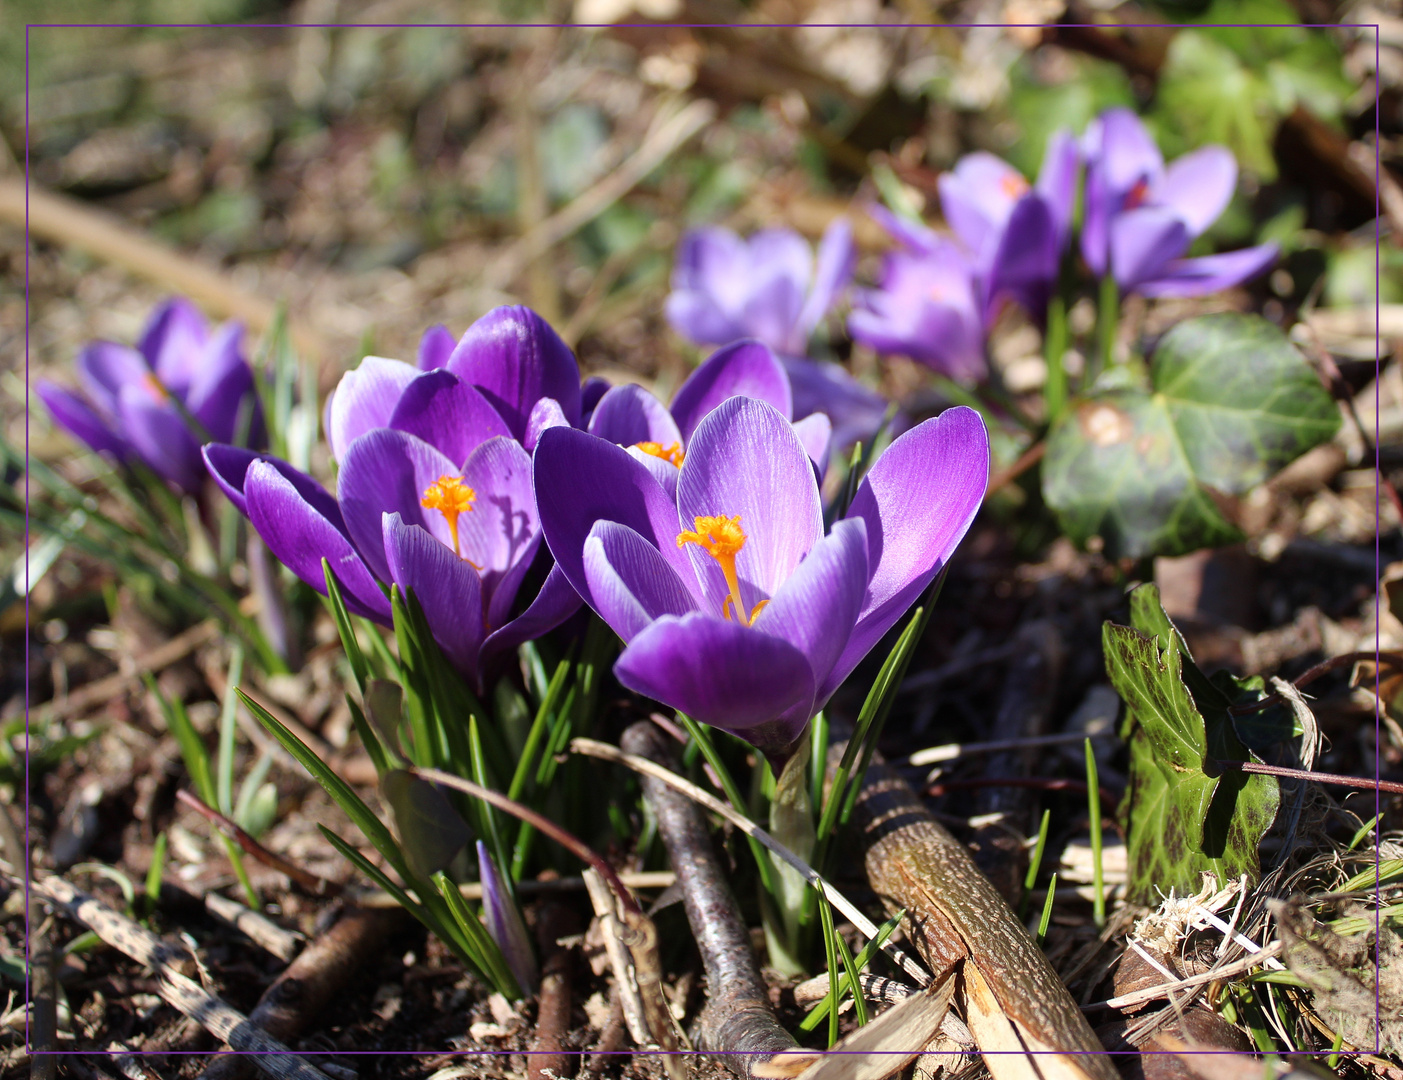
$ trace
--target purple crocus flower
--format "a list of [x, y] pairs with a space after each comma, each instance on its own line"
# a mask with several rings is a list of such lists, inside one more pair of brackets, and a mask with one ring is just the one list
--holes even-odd
[[120, 461], [139, 460], [186, 492], [197, 493], [206, 478], [197, 435], [223, 442], [238, 439], [259, 448], [267, 438], [252, 372], [241, 351], [242, 327], [233, 321], [211, 330], [200, 311], [186, 299], [174, 298], [158, 306], [149, 319], [135, 348], [101, 340], [86, 345], [77, 358], [78, 394], [46, 380], [35, 387], [56, 422], [95, 451], [109, 453]]
[[948, 239], [918, 223], [905, 220], [876, 205], [870, 211], [902, 248], [887, 256], [878, 288], [860, 292], [848, 322], [852, 336], [880, 352], [905, 355], [956, 379], [977, 379], [987, 371], [984, 339], [1003, 302], [1016, 301], [1036, 320], [1041, 320], [1058, 277], [1060, 260], [1067, 243], [1076, 190], [1077, 148], [1069, 133], [1058, 131], [1050, 139], [1037, 185], [1032, 187], [1011, 165], [983, 151], [966, 156], [940, 178], [941, 206], [957, 240]]
[[500, 948], [509, 968], [523, 993], [528, 994], [535, 992], [538, 980], [538, 970], [535, 957], [519, 910], [513, 901], [485, 843], [478, 839], [476, 845], [483, 904], [483, 916], [489, 933]]
[[[690, 374], [676, 393], [670, 410], [644, 388], [634, 383], [612, 387], [597, 400], [586, 431], [626, 448], [650, 469], [670, 494], [674, 492], [691, 438], [704, 417], [719, 404], [733, 396], [743, 396], [765, 401], [787, 418], [794, 414], [790, 379], [783, 365], [770, 348], [758, 341], [744, 339], [721, 348]], [[828, 416], [815, 412], [792, 425], [821, 478], [827, 468], [832, 430]]]
[[564, 427], [545, 432], [534, 456], [535, 481], [546, 540], [566, 578], [627, 644], [614, 669], [624, 686], [747, 739], [780, 768], [806, 725], [868, 651], [912, 604], [944, 565], [971, 523], [988, 483], [989, 451], [984, 423], [973, 410], [955, 407], [899, 436], [864, 477], [847, 515], [826, 535], [815, 472], [794, 429], [781, 412], [763, 401], [735, 396], [711, 411], [695, 428], [673, 498], [641, 462], [613, 443]]
[[562, 574], [553, 567], [532, 604], [513, 618], [517, 594], [542, 542], [527, 451], [522, 444], [535, 416], [548, 415], [566, 426], [579, 415], [579, 374], [572, 354], [542, 319], [526, 308], [499, 308], [478, 320], [457, 345], [446, 367], [423, 371], [397, 361], [370, 358], [342, 379], [327, 409], [328, 440], [340, 462], [336, 498], [285, 462], [218, 444], [205, 447], [209, 471], [279, 559], [313, 588], [325, 592], [321, 560], [328, 559], [351, 611], [388, 624], [392, 614], [382, 584], [415, 592], [433, 635], [456, 668], [480, 689], [496, 658], [559, 624], [579, 607], [579, 600]]
[[1274, 243], [1198, 258], [1183, 258], [1192, 240], [1206, 230], [1227, 207], [1236, 185], [1237, 165], [1229, 149], [1219, 145], [1204, 146], [1166, 165], [1151, 135], [1131, 109], [1109, 109], [1089, 125], [1081, 144], [1086, 163], [1085, 215], [1081, 233], [1081, 250], [1089, 268], [1099, 276], [1112, 275], [1122, 294], [1136, 292], [1151, 297], [1190, 297], [1204, 295], [1239, 284], [1266, 269], [1275, 259], [1279, 250]]
[[824, 231], [815, 260], [806, 241], [795, 231], [781, 228], [762, 230], [746, 240], [725, 228], [709, 227], [686, 232], [678, 249], [666, 311], [670, 323], [681, 336], [697, 345], [722, 345], [742, 339], [758, 340], [776, 352], [791, 381], [793, 415], [800, 419], [821, 412], [831, 418], [834, 445], [843, 448], [877, 430], [888, 405], [883, 398], [854, 379], [839, 365], [815, 362], [805, 356], [810, 336], [851, 280], [857, 259], [850, 223], [838, 218]]

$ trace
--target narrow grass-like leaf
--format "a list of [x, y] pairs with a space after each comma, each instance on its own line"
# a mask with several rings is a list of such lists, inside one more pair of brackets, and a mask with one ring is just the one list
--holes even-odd
[[[876, 935], [864, 945], [855, 958], [852, 967], [853, 978], [865, 970], [873, 958], [899, 926], [906, 913], [906, 909], [902, 909], [880, 926]], [[812, 1031], [827, 1016], [830, 1007], [829, 1000], [825, 998], [817, 1003], [801, 1022], [800, 1031]], [[844, 993], [853, 991], [857, 983], [845, 977], [840, 991]]]
[[[480, 822], [479, 836], [489, 844], [500, 866], [509, 865], [502, 826], [494, 808], [479, 799], [470, 799], [478, 813]], [[469, 732], [468, 736], [472, 779], [483, 788], [495, 789], [483, 752], [477, 717], [472, 715], [469, 719]]]
[[1048, 889], [1040, 919], [1036, 936], [1037, 943], [1041, 947], [1046, 937], [1051, 918], [1056, 895], [1057, 881], [1057, 875], [1055, 871], [1050, 878]]
[[829, 977], [827, 1046], [831, 1047], [838, 1039], [838, 1007], [840, 991], [840, 975], [839, 962], [837, 958], [836, 933], [831, 907], [825, 899], [821, 897], [818, 901], [818, 910], [821, 922]]
[[1362, 825], [1354, 834], [1348, 846], [1347, 850], [1353, 851], [1358, 847], [1360, 843], [1372, 833], [1381, 819], [1382, 815], [1381, 812], [1368, 822]]
[[146, 672], [143, 677], [148, 689], [156, 699], [169, 729], [176, 739], [196, 793], [208, 805], [217, 806], [215, 785], [211, 772], [208, 752], [202, 740], [190, 721], [183, 704], [178, 698], [168, 698], [159, 688], [153, 676]]
[[233, 817], [236, 823], [257, 838], [266, 827], [258, 828], [253, 818], [255, 814], [255, 806], [272, 763], [272, 755], [264, 751], [259, 756], [241, 783], [238, 796], [235, 802]]
[[234, 692], [241, 680], [244, 660], [244, 649], [238, 641], [232, 643], [225, 695], [222, 703], [220, 719], [218, 756], [216, 762], [218, 809], [227, 817], [233, 817], [233, 775], [234, 767], [237, 699]]
[[1021, 921], [1026, 915], [1026, 910], [1030, 894], [1035, 884], [1046, 845], [1050, 820], [1050, 809], [1046, 809], [1042, 816], [1035, 845], [1030, 857], [1029, 867], [1024, 881], [1024, 894], [1020, 902], [1019, 916]]
[[153, 846], [151, 858], [144, 884], [144, 893], [142, 902], [143, 914], [149, 915], [158, 902], [163, 878], [168, 839], [167, 831], [162, 831], [157, 837]]
[[352, 724], [375, 768], [378, 778], [382, 778], [392, 768], [398, 766], [391, 764], [388, 753], [378, 734], [371, 726], [360, 707], [347, 692], [345, 699], [352, 718]]
[[463, 899], [457, 887], [446, 875], [439, 873], [433, 879], [464, 936], [470, 940], [475, 950], [477, 965], [496, 990], [509, 1000], [516, 1000], [522, 997], [522, 991], [498, 945]]
[[853, 999], [855, 1018], [858, 1026], [864, 1026], [869, 1022], [865, 999], [859, 983], [859, 971], [846, 941], [841, 934], [835, 933], [834, 938], [845, 973], [846, 985], [853, 988]]
[[1092, 854], [1093, 884], [1093, 919], [1097, 927], [1103, 926], [1105, 921], [1105, 901], [1103, 877], [1103, 859], [1102, 826], [1097, 764], [1090, 737], [1084, 740], [1090, 823], [1090, 835]]
[[555, 672], [546, 685], [507, 792], [509, 798], [519, 800], [523, 793], [541, 742], [547, 732], [547, 723], [553, 714], [572, 666], [568, 657], [558, 664]]
[[323, 558], [321, 562], [326, 590], [325, 601], [332, 614], [344, 651], [360, 692], [364, 697], [369, 676], [368, 665], [357, 638], [337, 579], [328, 559]]

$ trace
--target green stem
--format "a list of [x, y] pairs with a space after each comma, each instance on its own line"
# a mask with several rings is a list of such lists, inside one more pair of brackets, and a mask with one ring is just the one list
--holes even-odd
[[[806, 772], [809, 762], [811, 732], [807, 730], [777, 779], [769, 811], [770, 834], [807, 862], [812, 858], [815, 842], [815, 823]], [[800, 928], [808, 887], [802, 876], [786, 863], [775, 860], [773, 896], [789, 956], [794, 957], [798, 953]]]
[[1047, 376], [1045, 391], [1046, 417], [1049, 425], [1055, 423], [1065, 407], [1067, 395], [1067, 379], [1064, 362], [1067, 345], [1067, 310], [1065, 297], [1059, 293], [1050, 298], [1047, 311], [1047, 325], [1044, 341]]
[[1119, 318], [1120, 292], [1113, 276], [1109, 273], [1101, 279], [1098, 303], [1097, 347], [1089, 363], [1084, 383], [1084, 389], [1089, 388], [1101, 371], [1108, 369], [1114, 362], [1114, 347]]

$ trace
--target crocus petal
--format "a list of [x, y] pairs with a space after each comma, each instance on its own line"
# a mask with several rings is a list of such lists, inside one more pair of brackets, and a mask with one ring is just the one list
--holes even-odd
[[658, 482], [675, 506], [678, 477], [680, 473], [679, 467], [666, 460], [647, 453], [635, 446], [625, 447], [629, 455], [645, 467]]
[[792, 424], [794, 430], [816, 470], [820, 483], [827, 472], [832, 441], [833, 426], [828, 417], [822, 413], [814, 413]]
[[194, 304], [183, 298], [173, 298], [160, 305], [149, 318], [138, 343], [138, 349], [160, 380], [170, 391], [183, 397], [202, 363], [208, 332], [206, 319]]
[[[1163, 172], [1163, 158], [1149, 131], [1134, 112], [1128, 108], [1119, 107], [1106, 110], [1100, 115], [1099, 143], [1090, 166], [1104, 178], [1113, 197], [1121, 201], [1141, 181], [1153, 184]], [[1118, 203], [1113, 209], [1121, 209]]]
[[[800, 650], [790, 643], [741, 624], [696, 612], [682, 616], [666, 615], [651, 624], [633, 639], [615, 664], [614, 673], [627, 688], [686, 713], [695, 720], [735, 733], [765, 751], [779, 751], [801, 734], [814, 693], [810, 665]], [[787, 713], [801, 718], [782, 725], [778, 718]]]
[[425, 331], [419, 344], [416, 359], [418, 368], [423, 371], [435, 370], [447, 365], [457, 341], [444, 324], [435, 324]]
[[108, 341], [93, 341], [80, 351], [75, 364], [82, 391], [98, 414], [111, 422], [116, 421], [119, 411], [118, 398], [124, 385], [146, 381], [155, 377], [143, 356], [134, 349]]
[[411, 590], [419, 602], [431, 633], [455, 668], [471, 680], [476, 681], [479, 649], [484, 636], [483, 600], [480, 579], [472, 567], [419, 526], [406, 524], [398, 513], [388, 513], [383, 518], [383, 541], [390, 579], [403, 590]]
[[868, 578], [868, 566], [865, 523], [861, 518], [849, 518], [836, 523], [832, 533], [821, 539], [761, 612], [753, 624], [756, 629], [783, 639], [798, 647], [810, 663], [816, 687], [823, 685], [847, 642], [861, 609]]
[[1118, 215], [1111, 223], [1110, 240], [1110, 268], [1123, 292], [1136, 291], [1141, 283], [1159, 276], [1170, 261], [1181, 256], [1188, 247], [1189, 237], [1186, 226], [1174, 211], [1162, 207], [1144, 206]]
[[870, 580], [857, 625], [837, 664], [819, 691], [818, 700], [826, 700], [857, 663], [918, 598], [950, 556], [972, 522], [987, 489], [990, 447], [984, 423], [977, 412], [964, 406], [952, 408], [904, 433], [881, 455], [860, 484], [847, 516], [865, 520]]
[[[686, 231], [679, 244], [671, 280], [674, 293], [696, 293], [706, 298], [714, 313], [708, 319], [738, 320], [748, 294], [751, 280], [747, 244], [734, 233], [720, 227], [707, 227]], [[691, 338], [698, 343], [721, 343], [729, 338]], [[689, 328], [674, 321], [673, 326], [684, 336], [690, 337]], [[669, 320], [673, 319], [674, 311], [669, 307]]]
[[787, 276], [775, 276], [757, 283], [747, 300], [742, 316], [745, 334], [772, 347], [801, 352], [805, 346], [804, 342], [794, 343], [794, 329], [804, 302], [804, 287]]
[[522, 643], [540, 637], [559, 626], [583, 606], [581, 598], [557, 565], [552, 565], [536, 597], [521, 614], [491, 632], [482, 645], [480, 667], [484, 673], [489, 672], [503, 656], [510, 654]]
[[1034, 188], [1047, 201], [1057, 228], [1058, 246], [1059, 253], [1063, 249], [1070, 232], [1077, 191], [1078, 169], [1080, 162], [1076, 141], [1068, 129], [1058, 129], [1048, 139], [1040, 172]]
[[[421, 504], [423, 493], [442, 476], [459, 476], [459, 466], [429, 444], [408, 433], [378, 427], [357, 438], [348, 448], [338, 476], [338, 501], [344, 516], [347, 534], [378, 579], [389, 580], [389, 567], [385, 560], [382, 519], [385, 513], [399, 513], [406, 524], [420, 525], [452, 551], [452, 535], [442, 513], [425, 509]], [[459, 519], [460, 530], [475, 513], [463, 513]]]
[[767, 402], [787, 419], [792, 416], [792, 394], [782, 365], [768, 346], [754, 340], [741, 340], [717, 350], [687, 378], [674, 396], [671, 411], [684, 440], [689, 442], [702, 419], [725, 400], [740, 395]]
[[837, 218], [825, 230], [819, 245], [813, 280], [793, 334], [798, 346], [792, 351], [803, 352], [808, 338], [850, 282], [857, 263], [857, 251], [850, 222], [845, 218]]
[[601, 397], [593, 412], [587, 429], [591, 434], [626, 447], [642, 442], [654, 442], [665, 448], [682, 441], [682, 434], [668, 409], [651, 393], [637, 384], [627, 384], [612, 388]]
[[[349, 611], [389, 624], [391, 618], [390, 603], [345, 534], [316, 510], [272, 463], [259, 460], [249, 464], [243, 485], [249, 519], [271, 552], [303, 581], [325, 596], [326, 591], [321, 559], [327, 559], [341, 587]], [[382, 544], [380, 558], [384, 559]]]
[[346, 532], [341, 510], [335, 499], [315, 480], [285, 461], [268, 454], [260, 454], [245, 448], [221, 444], [209, 444], [203, 448], [202, 455], [211, 476], [240, 513], [248, 515], [245, 493], [246, 476], [250, 465], [255, 461], [262, 461], [272, 466], [292, 485], [299, 497], [308, 503], [316, 513], [327, 520], [340, 532]]
[[857, 440], [869, 438], [881, 425], [889, 404], [882, 395], [858, 382], [840, 364], [814, 361], [803, 357], [782, 355], [780, 359], [790, 383], [793, 400], [793, 416], [802, 419], [819, 412], [828, 416], [833, 426], [831, 445], [837, 449], [845, 449]]
[[1149, 193], [1152, 201], [1173, 209], [1186, 224], [1190, 237], [1196, 237], [1209, 227], [1226, 208], [1232, 197], [1236, 184], [1237, 166], [1233, 153], [1223, 146], [1208, 145], [1182, 156], [1169, 165], [1160, 180], [1154, 184]]
[[472, 512], [459, 516], [458, 525], [462, 556], [477, 565], [488, 602], [487, 620], [492, 627], [505, 623], [517, 591], [542, 539], [532, 482], [531, 456], [514, 440], [499, 436], [480, 445], [463, 465], [462, 480], [478, 494]]
[[262, 446], [266, 438], [262, 414], [255, 390], [253, 373], [241, 352], [242, 326], [230, 322], [214, 333], [206, 348], [206, 364], [195, 373], [186, 400], [188, 408], [210, 438], [217, 442], [246, 441], [252, 446]]
[[686, 615], [697, 607], [687, 587], [657, 549], [635, 531], [616, 522], [600, 521], [591, 530], [584, 549], [584, 569], [595, 609], [626, 644], [647, 626], [664, 615]]
[[1157, 278], [1137, 285], [1137, 291], [1148, 297], [1197, 297], [1232, 287], [1257, 275], [1272, 265], [1280, 253], [1276, 244], [1270, 243], [1236, 251], [1171, 262]]
[[483, 915], [488, 931], [501, 950], [506, 962], [523, 993], [530, 995], [536, 989], [537, 969], [534, 955], [518, 908], [512, 901], [484, 842], [478, 839], [476, 846], [483, 900]]
[[581, 426], [587, 426], [594, 410], [603, 396], [611, 387], [609, 381], [599, 376], [591, 376], [586, 378], [581, 388]]
[[1010, 298], [1021, 305], [1035, 320], [1041, 321], [1058, 275], [1060, 256], [1056, 224], [1049, 204], [1038, 193], [1028, 193], [1013, 209], [1000, 238], [989, 270], [984, 307], [985, 325], [991, 324], [1003, 299]]
[[[791, 424], [772, 406], [750, 398], [740, 397], [728, 399], [705, 417], [690, 441], [678, 484], [678, 516], [681, 530], [692, 531], [699, 516], [740, 517], [740, 526], [747, 539], [734, 562], [742, 594], [739, 600], [749, 612], [760, 601], [772, 597], [823, 535], [822, 507], [812, 464]], [[718, 562], [694, 543], [685, 546], [713, 613], [719, 616], [729, 589]]]
[[63, 387], [45, 380], [36, 384], [35, 391], [47, 407], [55, 423], [97, 452], [109, 452], [120, 460], [125, 458], [131, 451], [129, 444], [108, 426], [86, 402]]
[[678, 532], [676, 502], [668, 496], [649, 470], [618, 445], [574, 429], [556, 428], [544, 432], [533, 457], [534, 485], [543, 533], [552, 556], [572, 586], [586, 602], [590, 602], [590, 592], [583, 565], [583, 549], [592, 526], [599, 520], [618, 522], [635, 530], [659, 551], [690, 589], [694, 588], [690, 560], [675, 547]]
[[738, 314], [732, 315], [722, 310], [710, 294], [697, 290], [675, 290], [666, 297], [664, 309], [668, 323], [680, 337], [697, 345], [718, 345], [746, 335], [746, 330]]
[[542, 398], [533, 407], [529, 416], [526, 433], [522, 444], [528, 453], [533, 452], [542, 432], [553, 427], [567, 427], [571, 426], [558, 402], [551, 398]]
[[501, 415], [516, 439], [524, 438], [531, 408], [543, 397], [555, 398], [570, 424], [578, 423], [580, 412], [580, 375], [573, 352], [537, 313], [523, 306], [503, 306], [490, 311], [471, 326], [456, 346], [448, 363], [448, 369], [479, 388]]
[[129, 383], [119, 395], [118, 406], [123, 432], [140, 458], [155, 471], [187, 492], [196, 492], [201, 487], [206, 474], [200, 454], [200, 448], [187, 426], [186, 421], [169, 401], [161, 401], [143, 387]]
[[385, 426], [414, 435], [437, 449], [452, 462], [461, 463], [482, 443], [495, 436], [511, 436], [507, 425], [478, 390], [447, 370], [435, 369], [416, 376], [405, 386]]
[[980, 151], [963, 156], [952, 171], [942, 174], [938, 181], [942, 211], [952, 230], [972, 253], [978, 255], [995, 245], [1014, 206], [1030, 189], [1027, 180], [1009, 164], [991, 153]]
[[328, 404], [326, 412], [326, 435], [333, 457], [342, 463], [352, 443], [371, 429], [387, 427], [402, 395], [410, 384], [420, 373], [414, 366], [400, 361], [367, 355], [358, 367], [342, 376]]
[[866, 206], [866, 213], [882, 227], [895, 240], [910, 251], [917, 254], [933, 254], [948, 242], [923, 224], [898, 215], [876, 202]]

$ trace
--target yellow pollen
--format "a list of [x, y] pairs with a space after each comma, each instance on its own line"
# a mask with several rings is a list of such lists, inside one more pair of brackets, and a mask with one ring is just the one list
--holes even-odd
[[1017, 199], [1029, 190], [1029, 185], [1023, 177], [1009, 172], [998, 181], [1003, 194], [1011, 199]]
[[657, 442], [645, 441], [634, 444], [634, 447], [649, 455], [662, 459], [680, 469], [685, 459], [685, 454], [682, 449], [680, 443], [675, 441], [666, 447]]
[[420, 505], [426, 509], [441, 511], [448, 525], [455, 553], [463, 557], [459, 547], [458, 518], [461, 513], [472, 511], [477, 496], [475, 490], [464, 483], [460, 477], [444, 475], [424, 490]]
[[694, 531], [683, 531], [676, 537], [679, 549], [690, 543], [696, 544], [713, 557], [722, 569], [729, 591], [723, 601], [722, 618], [730, 619], [730, 609], [733, 603], [739, 620], [744, 625], [752, 625], [756, 616], [769, 600], [761, 601], [747, 614], [740, 598], [740, 588], [734, 559], [742, 549], [747, 538], [740, 526], [741, 517], [737, 515], [729, 518], [722, 516], [699, 516], [694, 519]]
[[145, 388], [159, 401], [164, 402], [168, 400], [170, 396], [169, 391], [155, 374], [147, 371], [142, 377], [142, 382]]

